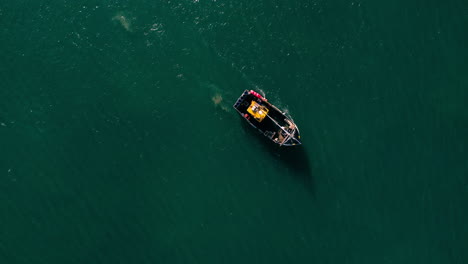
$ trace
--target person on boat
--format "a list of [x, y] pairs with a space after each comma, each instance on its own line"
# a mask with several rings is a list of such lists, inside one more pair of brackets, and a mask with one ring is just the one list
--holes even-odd
[[279, 137], [275, 138], [275, 140], [276, 142], [283, 143], [285, 139], [285, 136], [282, 134], [285, 133], [281, 130], [280, 130], [277, 132], [278, 136]]

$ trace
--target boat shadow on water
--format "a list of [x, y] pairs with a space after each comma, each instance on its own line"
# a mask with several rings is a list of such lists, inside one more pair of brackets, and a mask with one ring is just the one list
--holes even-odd
[[242, 122], [242, 126], [245, 133], [252, 141], [256, 141], [260, 146], [264, 152], [268, 152], [273, 159], [281, 164], [293, 175], [294, 179], [298, 181], [314, 196], [314, 182], [310, 164], [309, 158], [304, 145], [288, 147], [283, 146], [281, 147], [270, 141], [244, 121]]

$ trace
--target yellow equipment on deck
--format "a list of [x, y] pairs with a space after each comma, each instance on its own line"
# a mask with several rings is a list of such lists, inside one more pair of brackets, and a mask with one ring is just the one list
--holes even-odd
[[251, 104], [247, 110], [258, 122], [260, 122], [267, 116], [269, 109], [264, 106], [261, 105], [254, 101], [252, 101]]

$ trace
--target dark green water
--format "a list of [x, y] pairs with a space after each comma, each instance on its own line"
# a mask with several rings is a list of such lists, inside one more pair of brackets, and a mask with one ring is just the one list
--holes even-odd
[[[0, 2], [0, 263], [114, 263], [468, 263], [468, 4], [464, 1], [289, 1], [146, 1], [67, 1], [20, 0]], [[283, 151], [272, 147], [243, 122], [231, 106], [244, 89], [262, 90], [270, 101], [291, 113], [302, 132], [304, 148]]]

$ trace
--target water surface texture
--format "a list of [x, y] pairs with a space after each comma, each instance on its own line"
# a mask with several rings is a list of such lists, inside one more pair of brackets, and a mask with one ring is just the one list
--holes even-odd
[[[0, 264], [158, 263], [461, 263], [468, 264], [468, 5], [466, 1], [356, 1], [136, 0], [58, 0], [3, 0], [0, 9]], [[241, 119], [231, 106], [244, 89], [256, 89], [279, 107], [288, 111], [300, 128], [304, 145], [300, 148], [277, 150]]]

